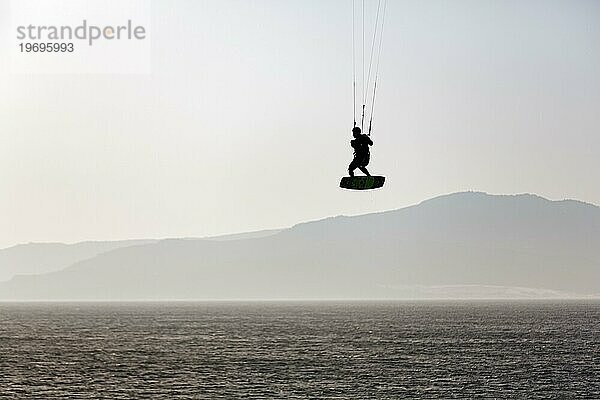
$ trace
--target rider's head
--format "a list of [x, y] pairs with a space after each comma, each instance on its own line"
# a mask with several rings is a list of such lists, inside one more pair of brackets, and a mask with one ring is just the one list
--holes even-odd
[[360, 127], [354, 127], [352, 130], [352, 132], [354, 137], [358, 137], [361, 133], [361, 131]]

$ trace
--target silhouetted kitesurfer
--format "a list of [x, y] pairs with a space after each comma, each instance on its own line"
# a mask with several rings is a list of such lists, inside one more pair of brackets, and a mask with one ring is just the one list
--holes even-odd
[[366, 167], [369, 163], [370, 159], [370, 151], [369, 146], [373, 146], [373, 143], [369, 136], [361, 133], [361, 129], [359, 127], [355, 127], [351, 130], [355, 139], [351, 140], [351, 145], [354, 150], [354, 157], [348, 168], [349, 174], [352, 178], [354, 175], [354, 170], [357, 168], [367, 176], [371, 176]]

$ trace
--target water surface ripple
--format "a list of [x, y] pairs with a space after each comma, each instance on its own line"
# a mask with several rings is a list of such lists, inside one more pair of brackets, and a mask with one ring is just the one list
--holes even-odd
[[442, 399], [463, 398], [577, 398], [600, 399], [600, 302], [448, 302], [364, 302], [346, 303], [203, 302], [195, 303], [0, 303], [0, 399], [235, 399], [239, 398], [389, 399], [412, 398]]

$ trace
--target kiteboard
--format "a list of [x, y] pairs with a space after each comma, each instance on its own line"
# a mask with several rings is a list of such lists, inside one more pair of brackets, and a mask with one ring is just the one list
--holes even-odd
[[353, 177], [343, 177], [340, 182], [340, 187], [345, 189], [356, 190], [367, 190], [381, 188], [384, 184], [385, 180], [385, 176], [355, 176]]

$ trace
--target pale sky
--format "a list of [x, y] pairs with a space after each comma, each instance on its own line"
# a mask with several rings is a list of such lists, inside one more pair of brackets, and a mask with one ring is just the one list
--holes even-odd
[[[93, 240], [205, 236], [278, 227], [339, 214], [356, 214], [400, 208], [440, 194], [471, 189], [496, 193], [534, 193], [553, 199], [574, 198], [600, 205], [600, 1], [563, 0], [457, 1], [388, 0], [370, 172], [388, 177], [383, 190], [358, 193], [337, 188], [351, 158], [352, 96], [352, 2], [328, 0], [219, 1], [163, 1], [152, 1], [152, 24], [149, 31], [152, 49], [152, 74], [23, 75], [11, 73], [4, 53], [13, 43], [4, 29], [0, 45], [0, 248], [31, 241], [71, 242]], [[0, 26], [8, 24], [8, 0], [0, 0]], [[368, 11], [376, 2], [367, 1]]]

